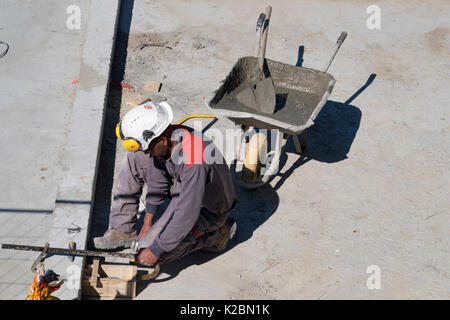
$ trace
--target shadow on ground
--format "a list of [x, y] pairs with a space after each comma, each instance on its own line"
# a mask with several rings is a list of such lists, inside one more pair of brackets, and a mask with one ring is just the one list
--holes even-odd
[[[311, 160], [328, 163], [335, 163], [347, 159], [347, 155], [355, 138], [360, 125], [362, 115], [359, 108], [350, 103], [369, 86], [375, 80], [376, 74], [371, 74], [365, 84], [343, 103], [329, 100], [326, 103], [317, 117], [313, 126], [307, 129], [306, 145], [300, 158], [295, 162], [282, 174], [276, 175], [281, 177], [274, 187], [277, 191], [294, 171], [301, 166]], [[287, 153], [295, 153], [295, 148], [292, 139], [289, 139], [284, 152], [280, 160], [280, 172], [287, 163]]]
[[113, 185], [115, 161], [116, 159], [116, 146], [117, 140], [115, 134], [115, 127], [120, 119], [120, 111], [122, 99], [122, 89], [120, 84], [124, 77], [127, 54], [128, 42], [134, 4], [134, 0], [121, 0], [120, 13], [114, 51], [114, 58], [112, 67], [108, 98], [104, 119], [103, 137], [102, 138], [97, 180], [96, 184], [94, 205], [87, 246], [93, 248], [93, 237], [102, 236], [108, 227], [109, 215], [111, 204], [111, 197]]
[[190, 254], [177, 261], [170, 262], [161, 266], [161, 272], [169, 275], [161, 279], [161, 276], [151, 281], [142, 281], [138, 282], [137, 290], [137, 294], [141, 293], [151, 282], [164, 282], [172, 279], [178, 275], [182, 270], [190, 266], [203, 264], [232, 249], [241, 243], [246, 241], [252, 237], [253, 233], [257, 228], [268, 220], [277, 210], [279, 203], [279, 199], [277, 194], [271, 185], [267, 184], [262, 187], [251, 191], [243, 189], [242, 187], [235, 185], [235, 189], [238, 199], [238, 203], [236, 207], [230, 215], [230, 217], [236, 220], [238, 228], [235, 236], [228, 244], [227, 249], [223, 252], [217, 254], [207, 253], [199, 251]]
[[[320, 162], [333, 163], [346, 159], [349, 151], [360, 125], [361, 117], [361, 110], [350, 103], [370, 85], [377, 75], [372, 74], [364, 85], [344, 103], [328, 100], [317, 117], [314, 126], [308, 129], [307, 140], [307, 147], [299, 159], [295, 162], [282, 174], [277, 175], [281, 177], [274, 187], [269, 184], [254, 190], [246, 190], [239, 186], [235, 186], [239, 202], [230, 216], [236, 220], [238, 227], [236, 235], [230, 242], [224, 252], [217, 254], [205, 253], [200, 251], [192, 253], [179, 260], [168, 263], [162, 266], [162, 272], [169, 276], [148, 281], [139, 281], [137, 287], [137, 294], [141, 293], [151, 282], [164, 282], [173, 279], [184, 269], [192, 265], [200, 265], [213, 259], [251, 238], [255, 230], [269, 219], [276, 211], [279, 205], [279, 198], [276, 192], [298, 167], [313, 159]], [[89, 246], [92, 247], [92, 238], [103, 235], [108, 226], [114, 171], [116, 140], [114, 126], [119, 121], [122, 92], [120, 87], [111, 86], [105, 118], [105, 123], [93, 216], [90, 234]], [[112, 75], [112, 83], [119, 83], [123, 80], [127, 51], [129, 31], [133, 6], [133, 0], [122, 2]], [[290, 138], [280, 161], [280, 171], [287, 164], [287, 153], [295, 153], [293, 142]], [[299, 46], [296, 66], [302, 67], [303, 62], [304, 46]], [[138, 231], [142, 224], [142, 213], [137, 224]], [[143, 270], [139, 270], [139, 275], [147, 272]]]

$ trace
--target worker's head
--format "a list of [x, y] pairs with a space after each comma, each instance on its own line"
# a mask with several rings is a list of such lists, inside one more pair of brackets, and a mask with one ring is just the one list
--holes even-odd
[[170, 146], [170, 136], [164, 133], [173, 119], [173, 113], [171, 108], [168, 103], [164, 102], [157, 104], [149, 102], [129, 110], [118, 124], [116, 128], [116, 134], [118, 139], [122, 141], [122, 145], [126, 150], [134, 152], [141, 151], [157, 156], [166, 154], [166, 150], [165, 146]]
[[167, 159], [171, 158], [171, 154], [173, 145], [171, 138], [173, 130], [173, 126], [169, 125], [162, 133], [161, 135], [153, 139], [150, 143], [148, 149], [144, 152], [147, 154], [151, 154], [152, 156]]

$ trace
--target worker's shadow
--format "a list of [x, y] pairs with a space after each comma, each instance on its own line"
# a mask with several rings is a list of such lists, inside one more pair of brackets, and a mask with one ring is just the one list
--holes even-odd
[[[230, 250], [251, 238], [255, 230], [269, 219], [274, 214], [278, 207], [279, 203], [279, 197], [271, 185], [267, 184], [254, 190], [247, 190], [235, 184], [235, 191], [238, 199], [238, 203], [230, 215], [237, 223], [237, 230], [235, 235], [229, 242], [226, 249], [222, 252], [218, 253], [210, 253], [198, 251], [189, 254], [176, 261], [170, 262], [161, 266], [161, 274], [154, 280], [138, 282], [137, 295], [144, 290], [146, 286], [153, 282], [163, 282], [168, 281], [174, 278], [183, 270], [193, 265], [200, 265], [209, 261]], [[142, 221], [138, 221], [138, 228], [142, 223]], [[143, 270], [142, 273], [147, 273]]]

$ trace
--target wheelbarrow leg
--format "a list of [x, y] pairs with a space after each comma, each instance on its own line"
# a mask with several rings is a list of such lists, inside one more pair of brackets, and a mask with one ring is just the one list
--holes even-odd
[[269, 167], [264, 171], [261, 181], [265, 183], [268, 181], [271, 176], [277, 174], [279, 169], [279, 163], [283, 146], [283, 142], [285, 142], [283, 135], [279, 130], [275, 130], [275, 133], [273, 137], [272, 135], [272, 142], [270, 143], [275, 143], [273, 158], [271, 159]]
[[301, 147], [304, 149], [306, 148], [307, 140], [307, 129], [305, 129], [302, 133]]
[[306, 147], [307, 135], [307, 133], [306, 128], [305, 130], [301, 132], [301, 143], [297, 134], [293, 135], [292, 136], [296, 151], [299, 155], [303, 153], [303, 152]]
[[242, 171], [244, 162], [245, 152], [247, 144], [245, 140], [248, 135], [249, 132], [253, 129], [252, 127], [248, 128], [245, 128], [247, 127], [236, 124], [235, 129], [237, 132], [237, 143], [235, 146], [235, 158], [236, 160], [235, 171], [238, 172]]
[[302, 147], [299, 140], [298, 135], [294, 135], [292, 136], [296, 151], [300, 156], [303, 152]]

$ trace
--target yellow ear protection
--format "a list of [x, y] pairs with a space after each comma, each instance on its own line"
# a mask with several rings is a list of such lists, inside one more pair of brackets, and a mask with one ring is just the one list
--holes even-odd
[[121, 122], [119, 122], [116, 127], [116, 135], [119, 140], [121, 140], [122, 144], [123, 147], [127, 150], [133, 152], [135, 152], [139, 150], [141, 146], [139, 142], [135, 139], [134, 138], [124, 137], [121, 130]]

